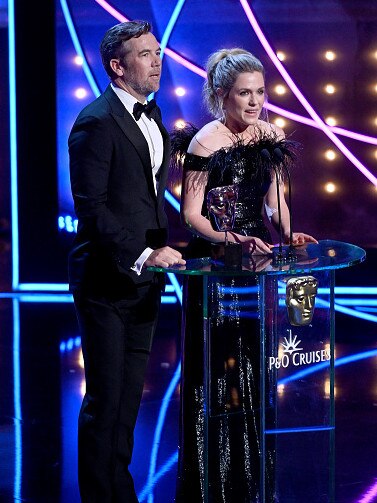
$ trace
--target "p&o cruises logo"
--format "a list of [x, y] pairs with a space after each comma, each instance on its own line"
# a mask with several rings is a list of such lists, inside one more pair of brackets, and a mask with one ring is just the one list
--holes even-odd
[[284, 338], [283, 342], [280, 344], [283, 350], [281, 356], [280, 354], [276, 357], [270, 355], [268, 366], [270, 371], [273, 368], [277, 369], [284, 368], [291, 366], [298, 367], [312, 364], [327, 361], [331, 359], [330, 348], [316, 350], [305, 352], [303, 347], [300, 347], [302, 341], [297, 339], [297, 335], [292, 335], [292, 330], [288, 330], [289, 336]]

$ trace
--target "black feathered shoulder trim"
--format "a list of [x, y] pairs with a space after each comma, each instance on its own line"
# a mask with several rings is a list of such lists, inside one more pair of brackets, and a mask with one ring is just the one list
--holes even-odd
[[208, 166], [209, 172], [216, 167], [220, 172], [233, 163], [242, 163], [249, 167], [250, 172], [255, 174], [255, 176], [262, 176], [264, 172], [277, 173], [284, 179], [287, 172], [295, 162], [297, 158], [297, 154], [300, 144], [297, 142], [283, 138], [279, 138], [277, 134], [272, 130], [268, 132], [260, 130], [258, 130], [257, 137], [245, 143], [244, 140], [236, 138], [232, 146], [220, 149], [212, 154], [209, 161]]
[[[221, 178], [225, 169], [235, 163], [241, 162], [250, 167], [251, 172], [258, 176], [262, 175], [266, 170], [273, 174], [273, 172], [278, 173], [283, 179], [296, 160], [298, 151], [300, 147], [299, 143], [288, 139], [279, 137], [276, 132], [272, 129], [268, 131], [258, 129], [256, 133], [256, 137], [246, 143], [243, 139], [234, 134], [234, 143], [229, 147], [224, 147], [211, 154], [208, 158], [208, 171], [216, 170]], [[196, 126], [189, 123], [182, 129], [175, 129], [171, 134], [172, 151], [171, 164], [173, 169], [176, 173], [182, 173], [185, 156], [188, 148], [191, 141], [199, 130]]]
[[171, 143], [171, 166], [173, 170], [181, 172], [183, 163], [184, 157], [192, 140], [199, 130], [197, 127], [190, 123], [186, 123], [186, 126], [183, 128], [176, 128], [170, 133]]

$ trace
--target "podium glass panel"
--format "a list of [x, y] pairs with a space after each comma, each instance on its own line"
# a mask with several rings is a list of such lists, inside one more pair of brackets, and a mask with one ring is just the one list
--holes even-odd
[[[207, 298], [205, 303], [207, 307], [206, 326], [204, 333], [204, 385], [205, 435], [205, 450], [206, 462], [204, 466], [205, 492], [205, 501], [228, 501], [230, 496], [236, 501], [260, 501], [261, 449], [261, 407], [263, 401], [260, 392], [261, 373], [260, 368], [260, 330], [257, 276], [236, 277], [208, 276], [203, 283], [203, 293], [207, 292]], [[266, 458], [266, 471], [268, 463]]]
[[[280, 501], [316, 503], [334, 501], [334, 347], [333, 270], [325, 270], [297, 276], [261, 276], [260, 301], [261, 325], [261, 386], [263, 390], [262, 405], [263, 416], [261, 425], [263, 446], [261, 455], [262, 465], [268, 451], [274, 451], [274, 494], [276, 499], [269, 500], [266, 477], [262, 473], [267, 471], [265, 466], [261, 467], [261, 485], [266, 496], [260, 501]], [[310, 286], [307, 290], [302, 289], [301, 285]]]

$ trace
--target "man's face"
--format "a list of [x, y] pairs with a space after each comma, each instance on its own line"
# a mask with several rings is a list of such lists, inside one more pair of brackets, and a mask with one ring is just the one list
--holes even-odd
[[120, 63], [120, 67], [123, 71], [123, 75], [119, 76], [123, 88], [140, 101], [144, 101], [150, 93], [155, 92], [159, 89], [161, 73], [161, 49], [156, 39], [152, 33], [146, 33], [137, 38], [132, 38], [125, 43], [127, 52], [124, 58]]
[[317, 290], [317, 283], [309, 282], [309, 283], [301, 285], [297, 288], [295, 287], [291, 288], [286, 300], [290, 324], [296, 326], [307, 325], [312, 321]]
[[229, 186], [227, 187], [221, 187], [210, 190], [207, 197], [208, 209], [209, 211], [214, 217], [219, 231], [231, 230], [233, 227], [235, 212], [235, 206], [237, 199], [237, 192], [233, 186]]

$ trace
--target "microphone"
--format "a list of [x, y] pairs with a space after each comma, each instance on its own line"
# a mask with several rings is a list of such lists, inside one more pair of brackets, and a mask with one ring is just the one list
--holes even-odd
[[281, 211], [280, 198], [280, 176], [278, 172], [277, 168], [273, 162], [272, 157], [267, 148], [263, 148], [260, 153], [262, 158], [266, 161], [270, 163], [275, 172], [276, 180], [276, 186], [278, 206], [278, 212], [279, 234], [279, 249], [278, 253], [275, 258], [278, 263], [284, 262], [283, 251], [282, 225]]

